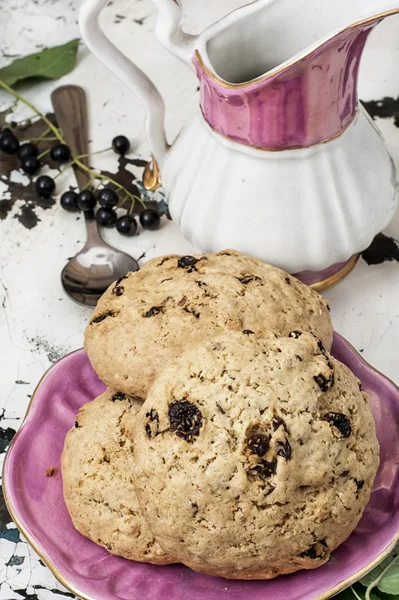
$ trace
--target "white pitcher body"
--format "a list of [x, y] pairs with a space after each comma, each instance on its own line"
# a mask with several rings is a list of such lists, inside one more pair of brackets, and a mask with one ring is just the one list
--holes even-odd
[[159, 10], [156, 32], [161, 43], [197, 72], [200, 84], [200, 108], [170, 147], [167, 142], [163, 127], [164, 107], [161, 96], [149, 79], [106, 40], [98, 26], [97, 17], [104, 0], [85, 0], [80, 19], [83, 37], [93, 52], [137, 92], [147, 110], [146, 130], [154, 160], [152, 171], [147, 170], [145, 180], [149, 187], [156, 187], [161, 179], [165, 188], [172, 216], [180, 226], [184, 235], [204, 251], [217, 251], [228, 246], [251, 254], [293, 273], [322, 272], [362, 251], [391, 220], [396, 207], [397, 187], [395, 168], [379, 131], [358, 102], [357, 83], [361, 55], [370, 32], [384, 18], [399, 11], [399, 0], [371, 0], [365, 9], [363, 0], [325, 2], [321, 8], [320, 0], [259, 0], [233, 12], [198, 36], [187, 35], [178, 27], [182, 8], [173, 0], [154, 0]]

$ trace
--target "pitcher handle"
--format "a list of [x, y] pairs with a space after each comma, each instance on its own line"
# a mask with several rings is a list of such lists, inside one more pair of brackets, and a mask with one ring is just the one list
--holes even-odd
[[188, 34], [181, 29], [180, 24], [182, 13], [182, 9], [181, 0], [152, 0], [158, 10], [155, 28], [156, 36], [161, 45], [182, 61], [194, 71], [195, 71], [192, 60], [197, 41], [201, 36]]
[[[99, 15], [109, 0], [84, 0], [79, 15], [79, 24], [84, 41], [93, 54], [135, 92], [145, 109], [145, 131], [152, 154], [161, 169], [169, 147], [167, 141], [164, 127], [165, 105], [162, 96], [154, 84], [147, 75], [110, 42], [103, 32], [99, 24]], [[160, 42], [186, 63], [191, 61], [192, 49], [196, 37], [184, 33], [178, 26], [181, 18], [181, 8], [176, 0], [154, 0], [159, 10], [156, 30]]]

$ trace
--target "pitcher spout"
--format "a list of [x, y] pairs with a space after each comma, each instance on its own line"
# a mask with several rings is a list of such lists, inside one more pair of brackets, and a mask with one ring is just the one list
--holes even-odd
[[200, 81], [202, 113], [205, 119], [212, 129], [234, 141], [263, 150], [278, 150], [307, 147], [331, 140], [347, 129], [356, 117], [358, 104], [357, 83], [361, 56], [368, 37], [375, 26], [388, 16], [399, 12], [399, 0], [370, 0], [365, 10], [363, 0], [337, 0], [320, 8], [317, 0], [260, 0], [236, 11], [209, 29], [202, 37], [194, 57], [194, 64]]

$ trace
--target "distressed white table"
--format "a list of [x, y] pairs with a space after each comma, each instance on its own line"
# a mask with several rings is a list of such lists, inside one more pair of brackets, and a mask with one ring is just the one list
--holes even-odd
[[[83, 221], [63, 211], [58, 204], [48, 210], [28, 205], [21, 195], [9, 212], [1, 210], [9, 197], [7, 183], [0, 181], [0, 468], [8, 445], [21, 422], [35, 385], [47, 368], [59, 358], [82, 345], [82, 335], [90, 311], [72, 303], [62, 292], [59, 275], [65, 261], [81, 247], [84, 234]], [[370, 265], [362, 258], [349, 277], [325, 293], [331, 304], [334, 326], [378, 369], [399, 384], [399, 249], [392, 238], [399, 238], [399, 212], [385, 234], [366, 257], [377, 264]], [[158, 45], [153, 34], [154, 10], [150, 0], [113, 0], [103, 13], [103, 24], [108, 35], [152, 77], [165, 97], [167, 109], [167, 131], [172, 140], [198, 101], [197, 83], [194, 75]], [[134, 156], [147, 159], [148, 153], [143, 131], [143, 111], [134, 96], [81, 45], [77, 68], [61, 82], [83, 85], [87, 93], [90, 110], [90, 130], [93, 150], [108, 147], [113, 136], [122, 133], [131, 138]], [[78, 0], [15, 0], [0, 3], [0, 66], [7, 64], [14, 56], [27, 54], [45, 46], [56, 45], [79, 36], [77, 25]], [[360, 95], [380, 126], [398, 166], [399, 160], [399, 17], [392, 17], [379, 26], [368, 43], [361, 69]], [[73, 596], [60, 585], [22, 538], [11, 521], [0, 497], [0, 600], [20, 599], [47, 600]], [[163, 227], [158, 232], [142, 232], [133, 239], [124, 239], [113, 230], [103, 234], [108, 241], [140, 259], [141, 264], [154, 256], [170, 252], [189, 253], [194, 250], [173, 223], [165, 219]], [[244, 1], [236, 0], [184, 0], [184, 23], [188, 31], [195, 33]], [[22, 86], [22, 93], [44, 112], [51, 110], [50, 93], [60, 82]], [[118, 167], [115, 155], [111, 153], [96, 158], [95, 166], [114, 172]], [[0, 110], [10, 105], [10, 97], [0, 93]], [[13, 119], [21, 119], [27, 112], [19, 106]], [[14, 173], [12, 179], [24, 183], [20, 175]]]

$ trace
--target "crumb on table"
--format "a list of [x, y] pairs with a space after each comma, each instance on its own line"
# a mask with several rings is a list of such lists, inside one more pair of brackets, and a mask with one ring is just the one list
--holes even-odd
[[49, 477], [53, 475], [55, 472], [55, 468], [56, 467], [52, 466], [50, 468], [46, 470], [45, 475]]

